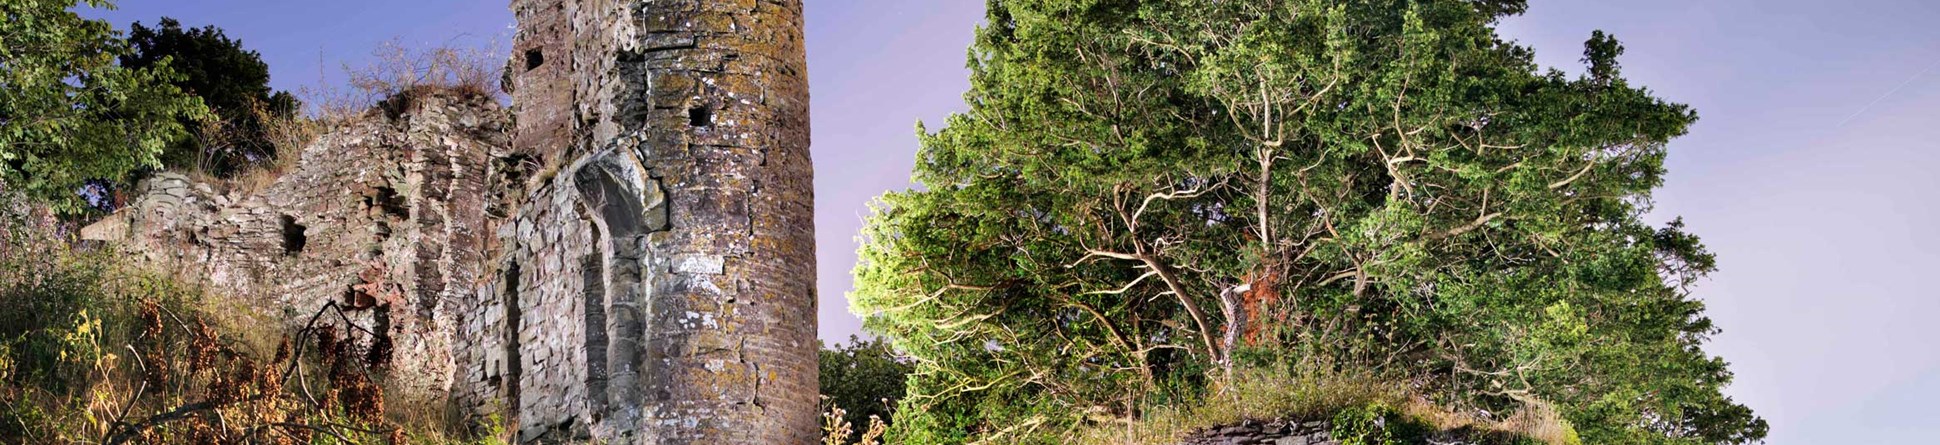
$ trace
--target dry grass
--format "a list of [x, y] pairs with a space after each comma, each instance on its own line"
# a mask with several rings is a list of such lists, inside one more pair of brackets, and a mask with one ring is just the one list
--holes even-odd
[[1150, 409], [1145, 417], [1136, 421], [1095, 426], [1079, 432], [1067, 442], [1092, 445], [1125, 444], [1163, 445], [1176, 443], [1190, 433], [1212, 427], [1237, 424], [1244, 421], [1305, 420], [1326, 420], [1345, 410], [1376, 405], [1398, 407], [1403, 416], [1442, 431], [1468, 429], [1484, 433], [1497, 433], [1533, 439], [1552, 445], [1581, 445], [1572, 428], [1548, 405], [1539, 401], [1524, 402], [1528, 407], [1496, 422], [1435, 405], [1394, 381], [1363, 374], [1341, 374], [1329, 371], [1239, 370], [1225, 389], [1196, 403], [1184, 403]]
[[1452, 411], [1428, 402], [1417, 397], [1409, 400], [1404, 406], [1403, 412], [1441, 430], [1468, 429], [1500, 433], [1532, 439], [1551, 445], [1581, 445], [1581, 440], [1574, 430], [1549, 403], [1533, 399], [1523, 401], [1525, 407], [1500, 420], [1483, 419], [1472, 414]]
[[[0, 312], [0, 443], [145, 443], [162, 444], [253, 443], [278, 444], [317, 443], [459, 443], [441, 424], [415, 414], [432, 412], [428, 407], [385, 401], [385, 391], [373, 379], [392, 362], [389, 336], [362, 330], [340, 312], [324, 317], [337, 306], [328, 303], [300, 330], [287, 330], [278, 320], [249, 310], [234, 297], [204, 292], [200, 286], [128, 264], [112, 249], [75, 249], [53, 235], [51, 218], [33, 218], [0, 192], [0, 306], [9, 310]], [[500, 444], [503, 430], [489, 427], [485, 444]]]
[[[881, 441], [887, 430], [887, 425], [878, 417], [872, 414], [869, 418], [869, 424], [859, 437], [855, 436], [854, 426], [846, 419], [847, 411], [841, 407], [829, 404], [822, 414], [823, 437], [822, 441], [823, 445], [882, 445]], [[824, 401], [828, 400], [828, 396], [823, 396]]]
[[[497, 84], [502, 74], [504, 59], [495, 45], [484, 48], [464, 48], [449, 46], [411, 48], [392, 40], [374, 49], [372, 61], [364, 66], [342, 65], [346, 80], [343, 84], [331, 84], [320, 80], [318, 84], [298, 88], [307, 109], [305, 116], [277, 116], [258, 103], [252, 111], [263, 124], [265, 135], [274, 146], [276, 157], [222, 179], [198, 170], [190, 174], [198, 180], [215, 185], [226, 193], [248, 196], [264, 190], [297, 165], [305, 149], [325, 131], [352, 118], [383, 108], [408, 108], [410, 100], [420, 94], [451, 93], [472, 97], [487, 97], [503, 100]], [[213, 138], [229, 137], [231, 131], [218, 121], [207, 123], [200, 133]]]
[[1235, 424], [1248, 420], [1303, 419], [1326, 419], [1345, 409], [1379, 403], [1397, 406], [1408, 399], [1403, 387], [1370, 376], [1307, 372], [1240, 370], [1224, 390], [1197, 403], [1187, 403], [1150, 409], [1144, 418], [1134, 422], [1102, 426], [1080, 433], [1075, 443], [1100, 445], [1113, 444], [1144, 444], [1159, 445], [1175, 443], [1187, 434], [1210, 427]]
[[225, 193], [233, 193], [239, 196], [249, 196], [266, 189], [282, 176], [290, 171], [298, 164], [304, 150], [321, 135], [322, 127], [321, 122], [302, 116], [278, 116], [258, 104], [252, 111], [263, 124], [265, 136], [274, 147], [275, 157], [223, 178], [207, 174], [200, 170], [190, 173], [194, 179], [218, 186]]
[[342, 69], [347, 78], [346, 84], [336, 85], [320, 81], [318, 85], [305, 87], [299, 90], [313, 118], [326, 122], [337, 122], [366, 113], [393, 98], [432, 91], [453, 92], [469, 96], [488, 97], [502, 101], [503, 96], [498, 84], [502, 77], [506, 59], [497, 43], [483, 48], [442, 45], [418, 48], [404, 45], [395, 39], [374, 49], [371, 63], [361, 66], [343, 65]]

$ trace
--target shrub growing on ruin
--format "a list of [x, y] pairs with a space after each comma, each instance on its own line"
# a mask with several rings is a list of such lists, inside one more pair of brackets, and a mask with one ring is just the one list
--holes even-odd
[[435, 91], [452, 92], [475, 97], [488, 97], [498, 100], [505, 99], [499, 85], [504, 73], [506, 57], [493, 45], [474, 47], [443, 45], [412, 47], [393, 39], [373, 50], [371, 62], [361, 65], [346, 64], [341, 67], [348, 81], [342, 85], [320, 84], [305, 88], [302, 93], [313, 117], [327, 121], [336, 121], [377, 108], [394, 109], [406, 108], [413, 95]]
[[213, 113], [202, 119], [184, 123], [192, 130], [190, 136], [169, 144], [162, 156], [163, 164], [173, 168], [193, 169], [219, 177], [229, 177], [256, 165], [272, 163], [277, 157], [289, 155], [276, 140], [279, 122], [296, 118], [300, 105], [293, 94], [271, 90], [269, 70], [257, 52], [245, 49], [240, 41], [230, 38], [220, 29], [213, 26], [184, 28], [176, 19], [164, 17], [152, 28], [139, 22], [132, 24], [128, 37], [132, 50], [119, 57], [121, 65], [130, 68], [146, 68], [165, 65], [180, 74], [170, 83], [199, 98]]

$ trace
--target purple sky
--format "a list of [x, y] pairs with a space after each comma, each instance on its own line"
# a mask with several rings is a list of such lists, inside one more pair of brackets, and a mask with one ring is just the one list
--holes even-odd
[[[1771, 445], [1928, 443], [1940, 435], [1940, 345], [1940, 295], [1922, 281], [1940, 269], [1940, 176], [1929, 170], [1940, 163], [1940, 4], [1931, 0], [1806, 1], [1802, 0], [1536, 0], [1529, 14], [1507, 21], [1504, 33], [1536, 48], [1543, 65], [1574, 70], [1582, 42], [1594, 28], [1612, 31], [1630, 50], [1621, 60], [1631, 81], [1696, 107], [1703, 118], [1690, 135], [1673, 143], [1668, 184], [1658, 192], [1657, 220], [1681, 215], [1720, 257], [1721, 271], [1697, 289], [1723, 332], [1707, 349], [1731, 361], [1739, 382], [1729, 391], [1772, 422]], [[981, 0], [808, 0], [808, 38], [812, 95], [822, 337], [834, 341], [860, 331], [857, 319], [846, 311], [856, 234], [869, 199], [887, 190], [906, 188], [915, 148], [914, 122], [936, 122], [962, 107], [960, 96], [967, 86], [964, 56], [972, 28], [981, 18]], [[215, 24], [264, 55], [279, 89], [317, 83], [320, 71], [336, 78], [341, 62], [362, 60], [379, 43], [483, 45], [509, 41], [510, 15], [503, 0], [411, 0], [275, 1], [253, 0], [123, 0], [120, 11], [96, 14], [120, 25], [171, 15], [192, 26]]]

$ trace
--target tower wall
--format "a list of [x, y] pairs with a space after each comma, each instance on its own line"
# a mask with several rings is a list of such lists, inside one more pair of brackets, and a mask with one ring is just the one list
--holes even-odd
[[517, 119], [512, 147], [546, 164], [529, 178], [524, 202], [496, 231], [501, 252], [465, 336], [476, 341], [466, 394], [475, 415], [500, 414], [518, 429], [521, 441], [597, 439], [614, 443], [813, 443], [818, 438], [812, 190], [801, 4], [799, 0], [517, 0], [511, 4], [520, 22], [510, 81]]

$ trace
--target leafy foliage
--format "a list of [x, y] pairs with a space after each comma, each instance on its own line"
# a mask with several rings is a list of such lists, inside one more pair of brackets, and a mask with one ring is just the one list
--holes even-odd
[[1404, 421], [1398, 410], [1383, 404], [1368, 404], [1370, 405], [1352, 407], [1339, 411], [1332, 419], [1333, 430], [1331, 437], [1341, 441], [1342, 445], [1403, 445], [1402, 438], [1412, 438], [1423, 433], [1420, 427]]
[[1766, 423], [1719, 392], [1731, 379], [1724, 362], [1699, 349], [1715, 330], [1685, 286], [1714, 268], [1714, 258], [1678, 223], [1656, 228], [1640, 220], [1662, 178], [1666, 143], [1697, 119], [1686, 106], [1663, 101], [1620, 77], [1621, 44], [1599, 32], [1587, 43], [1585, 76], [1537, 71], [1531, 51], [1496, 37], [1495, 20], [1526, 8], [1517, 0], [1253, 0], [994, 0], [971, 49], [969, 108], [934, 134], [921, 127], [916, 179], [925, 189], [885, 195], [865, 231], [853, 302], [872, 315], [867, 325], [917, 362], [892, 437], [911, 442], [1058, 442], [1083, 425], [1137, 418], [1152, 407], [1219, 395], [1226, 378], [1246, 368], [1287, 364], [1365, 369], [1401, 381], [1453, 409], [1500, 414], [1554, 406], [1587, 443], [1721, 444], [1754, 442], [1765, 435]]
[[274, 120], [292, 118], [300, 106], [294, 95], [287, 92], [273, 92], [268, 83], [270, 79], [268, 68], [256, 51], [244, 49], [241, 42], [230, 38], [221, 30], [213, 26], [184, 29], [176, 19], [163, 17], [153, 29], [138, 22], [132, 25], [129, 37], [131, 51], [119, 57], [121, 65], [126, 68], [143, 69], [165, 64], [179, 75], [171, 84], [202, 99], [213, 113], [209, 122], [184, 122], [196, 129], [196, 137], [181, 139], [169, 146], [162, 157], [165, 164], [174, 167], [197, 168], [219, 176], [229, 176], [255, 162], [270, 160], [278, 155], [271, 133]]
[[820, 393], [826, 403], [843, 410], [845, 419], [849, 425], [870, 425], [869, 418], [874, 417], [892, 424], [891, 408], [904, 397], [906, 379], [912, 365], [897, 356], [887, 343], [880, 339], [863, 340], [852, 335], [848, 343], [822, 347], [819, 354]]
[[[186, 134], [181, 118], [197, 119], [207, 115], [206, 106], [171, 83], [179, 78], [164, 59], [147, 68], [129, 68], [114, 64], [117, 57], [128, 53], [129, 47], [106, 22], [83, 19], [67, 8], [76, 4], [71, 0], [21, 0], [0, 2], [0, 84], [0, 179], [37, 197], [55, 202], [65, 212], [82, 210], [84, 202], [78, 192], [90, 180], [116, 181], [135, 169], [159, 166], [158, 156], [166, 144]], [[83, 0], [83, 4], [98, 7], [112, 6], [106, 0]]]
[[123, 328], [118, 325], [103, 325], [103, 315], [112, 313], [114, 298], [105, 298], [101, 283], [109, 278], [113, 271], [104, 265], [106, 256], [95, 252], [74, 252], [64, 248], [54, 234], [54, 214], [29, 206], [9, 193], [0, 192], [0, 284], [6, 284], [0, 291], [0, 331], [0, 362], [0, 382], [32, 385], [56, 392], [69, 391], [84, 383], [83, 378], [101, 356], [115, 351], [105, 350], [100, 340], [105, 330]]

